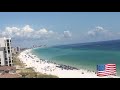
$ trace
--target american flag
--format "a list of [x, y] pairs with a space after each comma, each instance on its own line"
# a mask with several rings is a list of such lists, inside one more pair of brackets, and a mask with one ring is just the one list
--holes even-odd
[[97, 76], [103, 76], [116, 75], [116, 64], [100, 64], [102, 65], [97, 65]]

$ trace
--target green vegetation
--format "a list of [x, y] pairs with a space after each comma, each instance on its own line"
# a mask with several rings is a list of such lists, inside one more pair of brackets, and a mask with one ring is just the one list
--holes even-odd
[[25, 68], [25, 64], [20, 61], [17, 57], [19, 55], [14, 55], [13, 58], [13, 63], [15, 66], [19, 66], [19, 67], [16, 72], [17, 73], [23, 76], [21, 77], [24, 78], [59, 78], [56, 76], [52, 75], [42, 74], [38, 72], [36, 72], [32, 69], [34, 68]]
[[21, 67], [25, 67], [24, 63], [20, 62], [21, 61], [17, 58], [18, 56], [19, 55], [14, 55], [13, 58], [13, 64], [16, 65], [20, 66]]

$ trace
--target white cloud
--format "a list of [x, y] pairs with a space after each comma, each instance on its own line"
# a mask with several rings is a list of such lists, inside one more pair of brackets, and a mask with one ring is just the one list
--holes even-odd
[[66, 38], [70, 38], [72, 35], [70, 31], [64, 31], [63, 35], [65, 39]]
[[104, 30], [103, 27], [99, 26], [98, 27], [97, 25], [96, 30]]
[[89, 35], [91, 39], [100, 40], [105, 40], [118, 39], [120, 38], [120, 34], [119, 36], [118, 32], [113, 32], [109, 30], [107, 30], [100, 26], [99, 26], [95, 27], [95, 28], [96, 29], [88, 31], [87, 33], [88, 37]]
[[44, 28], [39, 30], [35, 33], [42, 34], [48, 34], [48, 31]]
[[24, 25], [26, 26], [19, 28], [21, 27], [6, 27], [4, 30], [0, 31], [0, 37], [5, 37], [3, 36], [7, 37], [11, 37], [12, 39], [12, 44], [13, 46], [28, 47], [28, 46], [30, 47], [34, 45], [38, 45], [43, 44], [41, 45], [49, 43], [54, 45], [55, 43], [59, 43], [63, 42], [61, 43], [66, 42], [64, 43], [70, 42], [72, 35], [73, 34], [69, 31], [63, 31], [62, 33], [58, 32], [55, 32], [51, 30], [45, 29], [47, 28], [42, 28], [37, 30], [33, 28], [29, 25]]
[[54, 32], [53, 31], [49, 31], [49, 33], [53, 34]]
[[[57, 38], [62, 39], [63, 39], [64, 36], [64, 38], [68, 38], [72, 36], [71, 35], [70, 31], [65, 31], [61, 34], [57, 32], [55, 32], [51, 30], [47, 30], [46, 28], [42, 28], [38, 30], [34, 30], [34, 29], [29, 26], [31, 25], [27, 25], [21, 28], [15, 27], [6, 27], [5, 30], [4, 30], [0, 32], [0, 36], [3, 36], [15, 38], [22, 38], [26, 39], [24, 38], [38, 39], [44, 40], [47, 39], [59, 39]], [[63, 36], [62, 38], [61, 35]]]
[[11, 27], [6, 27], [4, 31], [1, 32], [1, 36], [3, 36], [15, 38], [43, 38], [41, 39], [49, 37], [54, 34], [56, 34], [54, 32], [50, 30], [49, 32], [47, 29], [43, 28], [39, 30], [35, 30], [28, 25], [24, 26], [23, 28]]
[[109, 34], [110, 32], [109, 31], [104, 29], [103, 27], [98, 26], [96, 27], [94, 28], [96, 29], [88, 31], [87, 34], [91, 36], [96, 36], [100, 35]]
[[16, 35], [20, 36], [21, 37], [25, 37], [23, 38], [27, 37], [25, 38], [30, 38], [32, 34], [33, 36], [34, 34], [34, 29], [33, 29], [28, 25], [24, 26], [24, 27], [19, 30], [21, 31], [18, 31]]
[[95, 32], [93, 31], [88, 31], [88, 33], [87, 31], [88, 35], [90, 35], [95, 36]]
[[6, 32], [3, 31], [1, 34], [1, 36], [6, 36]]
[[33, 32], [33, 29], [28, 25], [26, 25], [26, 26], [22, 28], [22, 31], [27, 33], [32, 32]]
[[19, 32], [20, 29], [15, 27], [9, 28], [11, 27], [6, 27], [4, 31], [2, 33], [1, 31], [1, 36], [7, 36], [12, 37], [18, 32]]
[[5, 30], [12, 33], [13, 32], [18, 32], [20, 29], [16, 27], [13, 27], [9, 28], [11, 27], [6, 27], [6, 29]]
[[15, 34], [18, 36], [20, 36], [20, 33], [18, 32]]

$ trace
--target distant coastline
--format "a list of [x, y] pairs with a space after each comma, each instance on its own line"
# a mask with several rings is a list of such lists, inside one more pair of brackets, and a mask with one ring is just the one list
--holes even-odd
[[120, 76], [120, 69], [119, 71], [120, 65], [119, 67], [120, 61], [119, 62], [120, 56], [120, 40], [108, 40], [110, 41], [106, 41], [94, 42], [86, 43], [82, 44], [84, 43], [74, 44], [62, 45], [52, 46], [45, 48], [44, 47], [40, 48], [39, 47], [34, 50], [33, 48], [32, 53], [34, 54], [38, 56], [38, 57], [43, 59], [52, 61], [58, 63], [68, 65], [79, 68], [80, 69], [82, 68], [86, 70], [89, 69], [89, 71], [94, 72], [92, 71], [96, 72], [96, 66], [99, 64], [107, 64], [112, 63], [116, 64], [117, 68], [116, 66], [117, 75]]

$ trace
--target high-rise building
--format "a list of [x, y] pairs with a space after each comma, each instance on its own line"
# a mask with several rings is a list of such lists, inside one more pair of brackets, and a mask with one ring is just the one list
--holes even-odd
[[16, 54], [20, 53], [21, 49], [20, 47], [12, 47], [12, 53], [13, 55]]
[[11, 38], [7, 38], [3, 37], [5, 38], [0, 38], [0, 66], [12, 66], [13, 64], [13, 60], [11, 46]]
[[16, 47], [16, 52], [19, 53], [20, 53], [20, 47]]

